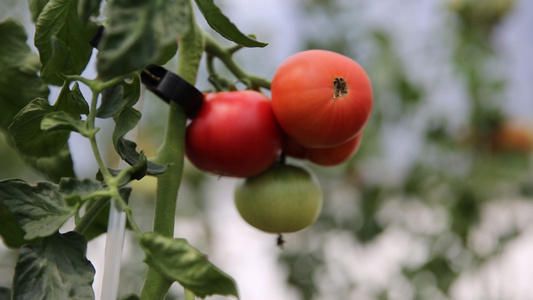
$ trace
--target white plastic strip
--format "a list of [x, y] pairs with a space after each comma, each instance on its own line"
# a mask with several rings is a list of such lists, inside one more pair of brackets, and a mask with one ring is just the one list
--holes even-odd
[[[105, 250], [104, 265], [101, 294], [101, 300], [113, 300], [117, 299], [118, 290], [125, 235], [125, 231], [126, 213], [118, 209], [116, 201], [112, 200], [111, 202], [108, 225]], [[134, 107], [142, 112], [142, 108], [145, 88], [142, 85], [140, 99]], [[138, 126], [137, 126], [125, 136], [130, 140], [135, 141], [137, 136]], [[123, 168], [128, 165], [122, 160], [119, 164], [119, 168]]]
[[119, 278], [120, 278], [120, 273], [125, 234], [125, 230], [126, 214], [118, 209], [114, 199], [112, 200], [110, 210], [107, 236], [106, 241], [103, 276], [101, 295], [101, 300], [112, 300], [117, 299]]

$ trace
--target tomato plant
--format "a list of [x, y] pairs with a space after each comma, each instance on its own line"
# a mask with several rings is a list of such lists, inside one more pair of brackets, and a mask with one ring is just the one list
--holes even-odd
[[235, 201], [237, 209], [245, 221], [256, 228], [269, 233], [287, 233], [299, 231], [312, 225], [318, 217], [322, 207], [322, 190], [316, 178], [308, 171], [300, 167], [289, 165], [276, 165], [265, 172], [241, 181], [235, 189]]
[[358, 63], [347, 57], [333, 52], [322, 50], [309, 50], [295, 54], [284, 61], [277, 69], [272, 81], [272, 106], [277, 119], [284, 131], [301, 145], [311, 148], [331, 147], [344, 143], [359, 133], [368, 121], [372, 108], [372, 90], [370, 81], [366, 73]]
[[187, 157], [199, 169], [221, 175], [239, 177], [246, 177], [256, 175], [265, 170], [273, 164], [281, 153], [283, 140], [283, 134], [272, 112], [270, 101], [265, 95], [255, 91], [246, 90], [214, 93], [208, 93], [205, 97], [205, 102], [196, 118], [188, 125], [185, 144]]
[[[245, 47], [263, 47], [267, 44], [241, 32], [211, 0], [193, 1], [209, 25], [223, 37], [235, 43], [226, 47], [200, 28], [195, 18], [196, 11], [192, 0], [156, 1], [49, 0], [30, 0], [29, 8], [35, 27], [34, 45], [28, 45], [25, 26], [12, 18], [0, 22], [0, 130], [23, 161], [43, 175], [44, 181], [33, 184], [17, 178], [0, 181], [0, 235], [7, 247], [19, 250], [11, 288], [0, 287], [0, 295], [13, 299], [32, 299], [41, 297], [59, 299], [95, 299], [93, 283], [96, 270], [86, 256], [87, 244], [98, 235], [107, 233], [105, 261], [100, 299], [116, 299], [125, 224], [144, 253], [148, 270], [139, 296], [130, 294], [126, 299], [163, 300], [174, 281], [183, 287], [186, 299], [204, 298], [215, 294], [239, 297], [236, 281], [213, 265], [206, 256], [184, 239], [174, 237], [178, 193], [182, 179], [185, 156], [201, 170], [226, 176], [249, 177], [235, 190], [237, 206], [245, 219], [262, 230], [281, 233], [300, 230], [312, 225], [321, 210], [322, 192], [317, 180], [306, 170], [292, 166], [273, 166], [281, 152], [285, 135], [273, 110], [273, 102], [259, 90], [272, 88], [269, 80], [248, 73], [232, 58], [235, 52]], [[133, 140], [126, 139], [128, 133], [136, 128], [142, 116], [135, 106], [142, 95], [141, 84], [169, 104], [163, 140], [154, 158], [149, 159]], [[138, 208], [130, 201], [133, 180], [143, 180], [145, 176], [156, 176], [158, 189], [154, 192], [153, 231], [142, 232], [132, 212]], [[89, 178], [77, 178], [68, 142], [72, 132], [86, 138], [95, 163], [96, 175]], [[370, 86], [352, 87], [363, 82], [361, 75], [354, 83], [352, 71], [333, 74], [335, 100], [351, 103], [355, 94], [368, 100]], [[357, 131], [350, 120], [363, 125], [367, 118], [362, 115], [371, 108], [371, 103], [348, 106], [338, 112], [357, 110], [359, 115], [341, 114], [324, 119], [349, 118], [340, 124], [328, 124], [326, 130]], [[102, 118], [115, 122], [109, 142], [120, 159], [120, 169], [103, 154], [99, 125]], [[203, 96], [195, 86], [202, 56], [206, 58], [207, 78], [218, 91]], [[219, 60], [235, 78], [228, 79], [216, 72], [214, 60]], [[176, 74], [161, 66], [174, 57], [179, 58]], [[283, 100], [277, 107], [289, 111], [296, 105]], [[307, 132], [322, 140], [326, 134], [339, 137], [344, 134]], [[235, 81], [246, 84], [246, 90], [236, 91]], [[52, 88], [59, 91], [57, 99], [49, 99]], [[277, 79], [275, 94], [283, 92]], [[48, 280], [52, 273], [62, 280]], [[313, 112], [302, 106], [306, 114]], [[87, 68], [92, 61], [96, 68]], [[80, 84], [88, 91], [82, 93]]]

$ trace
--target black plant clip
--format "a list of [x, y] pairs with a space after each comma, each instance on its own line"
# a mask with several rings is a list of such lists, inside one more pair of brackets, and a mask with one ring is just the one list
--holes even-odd
[[[141, 81], [146, 87], [164, 101], [168, 103], [172, 101], [180, 105], [184, 110], [187, 117], [193, 119], [199, 111], [203, 103], [204, 99], [203, 93], [185, 80], [176, 74], [160, 66], [154, 65], [148, 65], [141, 73]], [[100, 26], [98, 30], [89, 42], [94, 48], [98, 48], [98, 45], [103, 35], [104, 27]]]

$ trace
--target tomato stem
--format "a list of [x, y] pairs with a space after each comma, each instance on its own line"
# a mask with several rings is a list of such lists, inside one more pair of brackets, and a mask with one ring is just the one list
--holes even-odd
[[[154, 223], [153, 231], [172, 238], [174, 234], [175, 214], [177, 205], [177, 199], [183, 172], [186, 116], [183, 110], [178, 104], [171, 102], [166, 130], [165, 139], [156, 156], [155, 161], [168, 165], [166, 172], [158, 177]], [[203, 54], [204, 44], [204, 35], [195, 20], [191, 1], [188, 2], [191, 17], [189, 30], [180, 40], [178, 54], [178, 67], [177, 74], [194, 86], [195, 84], [200, 61]], [[144, 300], [164, 299], [172, 282], [161, 275], [153, 267], [149, 267], [141, 293], [140, 298]]]
[[218, 58], [239, 81], [245, 83], [250, 83], [250, 88], [255, 90], [259, 90], [260, 88], [271, 89], [271, 82], [264, 78], [250, 74], [245, 71], [234, 61], [233, 57], [233, 53], [236, 51], [234, 47], [229, 48], [225, 48], [219, 43], [211, 36], [205, 33], [204, 32], [205, 42], [205, 50], [208, 54]]

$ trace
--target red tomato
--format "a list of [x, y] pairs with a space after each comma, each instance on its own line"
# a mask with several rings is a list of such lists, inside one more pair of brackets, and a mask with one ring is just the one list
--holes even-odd
[[307, 157], [307, 148], [304, 147], [298, 143], [293, 139], [287, 136], [286, 135], [285, 143], [283, 149], [283, 151], [285, 155], [300, 159], [306, 159]]
[[343, 144], [330, 148], [308, 148], [306, 152], [308, 160], [318, 165], [325, 166], [333, 166], [338, 165], [348, 160], [356, 153], [360, 146], [362, 139], [363, 134], [359, 133], [358, 135], [347, 142]]
[[281, 153], [283, 142], [283, 133], [276, 120], [272, 111], [270, 101], [265, 95], [255, 91], [248, 90], [206, 94], [204, 103], [196, 118], [187, 126], [186, 137], [186, 155], [193, 165], [202, 170], [226, 176], [241, 177], [249, 177], [263, 172], [273, 164]]
[[281, 64], [274, 75], [271, 88], [272, 96], [272, 107], [278, 121], [285, 132], [303, 146], [311, 148], [327, 148], [342, 144], [354, 137], [361, 131], [369, 119], [372, 108], [372, 92], [371, 83], [366, 73], [360, 65], [348, 57], [333, 52], [322, 50], [308, 50], [296, 54], [290, 57]]

